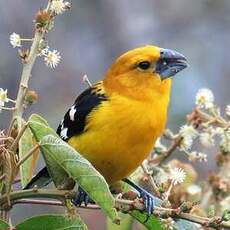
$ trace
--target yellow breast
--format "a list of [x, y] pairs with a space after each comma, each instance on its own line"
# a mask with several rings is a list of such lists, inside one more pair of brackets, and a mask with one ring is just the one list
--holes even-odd
[[93, 164], [96, 169], [103, 175], [109, 184], [111, 184], [122, 179], [132, 173], [148, 155], [151, 151], [157, 138], [160, 136], [165, 126], [167, 114], [168, 96], [159, 98], [155, 98], [155, 100], [147, 101], [132, 100], [129, 98], [118, 95], [112, 95], [109, 100], [102, 103], [97, 109], [92, 112], [88, 118], [85, 130], [82, 134], [71, 138], [68, 142], [71, 145]]

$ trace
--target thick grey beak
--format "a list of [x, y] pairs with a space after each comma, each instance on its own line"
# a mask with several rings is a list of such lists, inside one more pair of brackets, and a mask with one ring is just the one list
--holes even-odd
[[161, 49], [160, 52], [160, 58], [156, 66], [155, 72], [159, 74], [162, 80], [166, 79], [173, 76], [187, 67], [188, 67], [187, 58], [186, 60], [185, 56], [175, 51], [167, 49]]

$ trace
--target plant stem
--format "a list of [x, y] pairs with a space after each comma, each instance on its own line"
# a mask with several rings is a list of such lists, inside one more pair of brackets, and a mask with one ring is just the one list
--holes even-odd
[[[20, 199], [22, 200], [17, 200], [13, 203], [16, 205], [17, 204], [30, 204], [45, 205], [60, 206], [64, 206], [64, 203], [60, 201], [45, 200], [31, 199]], [[100, 210], [100, 207], [96, 205], [90, 204], [89, 203], [86, 207], [83, 203], [79, 208], [87, 209], [91, 209]]]
[[17, 136], [12, 144], [9, 148], [9, 150], [14, 151], [17, 149], [17, 145], [18, 145], [20, 139], [24, 133], [28, 125], [26, 124], [24, 124], [21, 128]]
[[[45, 198], [61, 200], [65, 199], [69, 199], [73, 198], [76, 194], [76, 191], [63, 190], [51, 189], [39, 189], [33, 188], [35, 189], [21, 190], [15, 191], [8, 194], [9, 197], [12, 203], [14, 203], [14, 201], [25, 198]], [[0, 207], [4, 207], [6, 205], [7, 201], [7, 195], [5, 194], [0, 197]]]
[[145, 164], [143, 163], [141, 166], [145, 174], [147, 175], [149, 183], [150, 184], [152, 188], [152, 192], [158, 196], [160, 199], [161, 195], [157, 186], [151, 174], [148, 170]]
[[40, 146], [41, 145], [37, 144], [22, 158], [17, 164], [17, 167], [21, 167], [19, 166], [22, 165], [29, 157], [33, 155], [33, 154]]
[[[23, 198], [43, 198], [54, 199], [62, 201], [66, 199], [71, 199], [75, 197], [76, 191], [63, 190], [51, 189], [38, 189], [34, 188], [29, 190], [21, 190], [10, 193], [9, 196], [12, 205], [22, 203], [28, 203], [26, 204], [32, 203], [41, 204], [60, 205], [65, 203], [63, 202], [52, 201], [43, 200], [39, 201], [35, 199], [25, 199]], [[155, 206], [155, 210], [153, 214], [158, 215], [162, 212], [165, 214], [166, 211], [169, 217], [184, 219], [196, 223], [200, 224], [207, 227], [212, 226], [212, 219], [205, 217], [198, 216], [188, 213], [178, 212], [178, 209], [167, 208], [163, 207]], [[115, 200], [115, 207], [119, 210], [128, 212], [134, 210], [138, 210], [142, 211], [145, 210], [145, 206], [142, 201], [138, 199], [134, 200], [128, 200], [117, 198]], [[7, 197], [8, 196], [4, 195], [0, 197], [0, 207], [7, 208], [9, 207], [5, 206], [7, 202]], [[222, 227], [226, 229], [230, 229], [230, 222], [224, 222], [219, 223], [217, 227]], [[87, 208], [94, 209], [99, 208], [94, 205], [91, 208], [90, 206]], [[19, 201], [20, 199], [24, 199], [24, 200]]]
[[4, 107], [0, 106], [0, 110], [11, 111], [15, 111], [17, 109], [15, 107], [11, 107], [7, 108], [9, 107]]
[[160, 164], [170, 156], [177, 148], [181, 143], [181, 142], [183, 138], [179, 136], [175, 139], [174, 138], [172, 145], [164, 152], [160, 155], [153, 159], [150, 159], [149, 162], [151, 164], [158, 165]]

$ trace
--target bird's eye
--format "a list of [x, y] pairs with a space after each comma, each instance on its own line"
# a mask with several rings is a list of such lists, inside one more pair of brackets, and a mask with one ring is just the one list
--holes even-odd
[[139, 63], [138, 66], [139, 68], [143, 70], [147, 70], [151, 65], [151, 63], [147, 61], [143, 61]]

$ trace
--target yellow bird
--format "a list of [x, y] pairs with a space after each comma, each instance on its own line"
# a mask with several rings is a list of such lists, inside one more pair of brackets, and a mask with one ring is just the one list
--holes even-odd
[[[137, 48], [127, 52], [121, 56], [114, 62], [105, 75], [103, 80], [86, 89], [76, 100], [72, 107], [68, 110], [60, 124], [57, 131], [61, 138], [66, 141], [94, 165], [94, 166], [105, 178], [109, 185], [125, 178], [131, 174], [143, 161], [150, 153], [154, 146], [156, 140], [162, 133], [165, 127], [170, 96], [172, 76], [187, 67], [187, 62], [185, 57], [181, 54], [175, 51], [170, 50], [148, 45], [143, 47]], [[41, 178], [48, 175], [47, 169], [42, 169], [26, 188], [32, 187]], [[149, 194], [128, 180], [125, 180], [139, 191], [145, 199]], [[150, 213], [154, 207], [149, 202], [146, 207]], [[78, 200], [77, 203], [83, 202]]]

